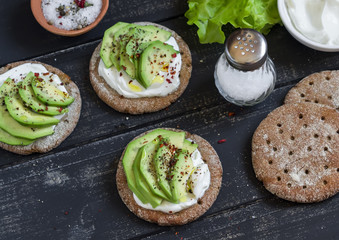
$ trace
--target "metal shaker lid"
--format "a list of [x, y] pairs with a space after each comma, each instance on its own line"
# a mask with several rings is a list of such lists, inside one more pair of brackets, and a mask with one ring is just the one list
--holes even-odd
[[267, 58], [267, 44], [266, 40], [262, 34], [255, 30], [251, 29], [240, 29], [233, 32], [228, 38], [226, 42], [226, 47], [225, 51], [228, 62], [235, 68], [245, 71], [252, 71], [261, 67], [265, 62]]

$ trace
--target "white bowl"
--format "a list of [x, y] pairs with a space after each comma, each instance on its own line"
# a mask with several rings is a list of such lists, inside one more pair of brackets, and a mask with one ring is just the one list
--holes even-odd
[[309, 39], [299, 32], [295, 27], [291, 20], [286, 7], [285, 0], [278, 0], [278, 10], [283, 23], [288, 32], [297, 40], [304, 45], [313, 49], [326, 52], [338, 52], [339, 50], [339, 46], [328, 45], [316, 42]]

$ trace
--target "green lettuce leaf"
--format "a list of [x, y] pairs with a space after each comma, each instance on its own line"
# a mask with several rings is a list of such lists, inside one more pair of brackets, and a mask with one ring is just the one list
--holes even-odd
[[188, 4], [189, 8], [185, 15], [188, 20], [187, 24], [191, 25], [195, 24], [199, 28], [197, 32], [199, 37], [200, 43], [214, 43], [212, 42], [224, 43], [225, 39], [225, 35], [222, 30], [222, 26], [228, 23], [232, 24], [236, 28], [252, 28], [266, 35], [274, 25], [281, 22], [277, 6], [277, 0], [188, 0]]

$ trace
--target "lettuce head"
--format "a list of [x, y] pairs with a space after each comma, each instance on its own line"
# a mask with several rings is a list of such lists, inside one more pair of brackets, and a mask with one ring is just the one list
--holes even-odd
[[232, 24], [236, 28], [252, 28], [266, 35], [274, 25], [281, 22], [277, 6], [277, 0], [188, 0], [188, 4], [189, 8], [185, 15], [188, 20], [187, 24], [191, 25], [195, 24], [198, 28], [198, 34], [200, 43], [224, 43], [225, 39], [225, 35], [222, 30], [222, 26], [228, 23]]

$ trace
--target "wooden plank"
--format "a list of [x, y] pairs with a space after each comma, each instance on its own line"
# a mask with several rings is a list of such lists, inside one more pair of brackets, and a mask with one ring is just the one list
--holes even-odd
[[[30, 156], [19, 156], [0, 149], [0, 230], [4, 239], [105, 239], [110, 238], [121, 239], [146, 237], [155, 239], [192, 238], [238, 238], [273, 239], [277, 238], [294, 239], [335, 239], [338, 234], [339, 200], [338, 196], [318, 204], [303, 205], [285, 202], [272, 196], [255, 177], [251, 166], [250, 145], [252, 135], [259, 122], [272, 110], [282, 104], [286, 92], [301, 78], [316, 71], [338, 68], [339, 56], [335, 53], [323, 53], [306, 48], [293, 39], [283, 27], [276, 26], [268, 36], [269, 53], [276, 65], [278, 76], [277, 89], [264, 103], [248, 108], [236, 107], [224, 101], [215, 88], [213, 76], [214, 66], [224, 47], [219, 44], [200, 45], [196, 33], [196, 27], [187, 25], [183, 14], [187, 6], [185, 1], [135, 1], [112, 1], [109, 13], [96, 29], [85, 35], [74, 38], [58, 37], [46, 32], [34, 20], [30, 14], [29, 1], [14, 0], [0, 6], [1, 13], [0, 26], [7, 26], [2, 29], [0, 65], [16, 60], [33, 58], [54, 65], [69, 74], [78, 85], [82, 94], [83, 108], [80, 121], [74, 133], [56, 149], [46, 154], [34, 154]], [[200, 135], [208, 140], [217, 151], [222, 161], [224, 172], [222, 189], [216, 202], [204, 216], [194, 223], [180, 227], [164, 228], [143, 221], [131, 214], [121, 201], [115, 188], [115, 169], [123, 148], [135, 136], [154, 127], [178, 127]], [[113, 23], [120, 20], [129, 21], [153, 20], [174, 29], [187, 41], [193, 55], [193, 72], [191, 81], [184, 95], [168, 109], [157, 113], [134, 116], [119, 113], [106, 106], [96, 95], [90, 85], [88, 74], [88, 62], [95, 47], [99, 42], [104, 30]], [[223, 138], [227, 140], [222, 145], [216, 142]], [[227, 25], [225, 32], [230, 33], [233, 29]], [[228, 112], [234, 112], [235, 116], [228, 116]]]
[[[225, 108], [217, 107], [205, 109], [159, 123], [154, 126], [148, 126], [115, 136], [93, 142], [52, 154], [43, 155], [36, 159], [9, 167], [1, 168], [0, 173], [0, 190], [2, 194], [0, 198], [0, 230], [5, 238], [15, 238], [23, 235], [36, 238], [40, 236], [53, 236], [58, 238], [94, 236], [100, 237], [107, 236], [115, 236], [121, 238], [129, 238], [139, 235], [150, 235], [163, 229], [153, 224], [147, 223], [128, 212], [118, 196], [115, 185], [115, 171], [117, 163], [123, 149], [132, 138], [142, 132], [155, 127], [174, 127], [178, 125], [184, 129], [202, 136], [212, 144], [220, 155], [224, 170], [223, 187], [216, 202], [208, 212], [207, 216], [244, 203], [265, 197], [270, 195], [255, 178], [250, 164], [250, 141], [253, 131], [260, 121], [278, 102], [271, 97], [265, 106], [257, 107], [257, 111], [244, 114], [236, 113], [235, 117], [229, 118]], [[220, 138], [227, 138], [226, 144], [216, 144]]]
[[[71, 76], [79, 87], [82, 95], [83, 103], [81, 118], [77, 127], [71, 136], [57, 149], [51, 152], [52, 153], [100, 138], [111, 136], [136, 128], [147, 125], [151, 125], [160, 121], [196, 110], [225, 104], [224, 99], [220, 95], [214, 85], [213, 70], [214, 72], [214, 65], [223, 50], [223, 46], [218, 44], [202, 45], [199, 43], [195, 33], [195, 28], [187, 26], [184, 17], [164, 22], [164, 25], [175, 29], [178, 28], [178, 31], [188, 43], [192, 51], [193, 61], [193, 71], [191, 80], [189, 85], [182, 97], [167, 109], [156, 113], [133, 116], [119, 113], [109, 107], [100, 100], [94, 92], [89, 82], [88, 68], [89, 60], [94, 49], [100, 40], [95, 41], [75, 47], [42, 56], [34, 59], [50, 64], [59, 68]], [[280, 41], [292, 46], [285, 51], [272, 51], [271, 57], [276, 61], [277, 72], [278, 76], [277, 87], [295, 83], [301, 78], [315, 70], [324, 70], [324, 66], [328, 69], [334, 69], [339, 63], [339, 56], [328, 53], [322, 53], [316, 52], [315, 57], [308, 60], [306, 65], [300, 58], [292, 58], [287, 53], [297, 52], [296, 49], [300, 45], [295, 46], [286, 31], [279, 26], [274, 39], [268, 38], [270, 46], [276, 46]], [[31, 157], [23, 158], [0, 150], [0, 153], [4, 156], [0, 159], [1, 165], [16, 161], [20, 162], [25, 159], [30, 159], [38, 157], [38, 154]], [[227, 108], [233, 108], [237, 111], [242, 111], [241, 109], [226, 103]], [[257, 108], [248, 108], [253, 112]], [[318, 58], [323, 59], [320, 65]], [[96, 126], [94, 132], [92, 126]], [[227, 29], [228, 32], [233, 29]], [[288, 66], [285, 64], [289, 61]]]
[[[285, 205], [285, 201], [278, 200], [265, 190], [260, 182], [256, 180], [250, 164], [250, 141], [252, 133], [262, 118], [279, 103], [273, 104], [269, 99], [266, 106], [250, 114], [237, 114], [232, 118], [228, 118], [219, 107], [203, 110], [161, 123], [156, 126], [168, 126], [172, 127], [179, 124], [191, 132], [199, 134], [205, 138], [214, 146], [221, 158], [224, 170], [223, 186], [216, 202], [207, 213], [198, 221], [182, 227], [170, 228], [162, 228], [139, 219], [128, 211], [121, 201], [117, 193], [114, 179], [117, 162], [124, 147], [134, 136], [150, 128], [142, 128], [128, 133], [94, 142], [51, 155], [42, 156], [38, 159], [0, 170], [0, 190], [2, 194], [0, 198], [0, 230], [5, 238], [17, 238], [23, 235], [29, 238], [44, 238], [49, 235], [56, 239], [73, 238], [118, 238], [126, 239], [141, 236], [149, 236], [163, 239], [170, 238], [177, 232], [188, 238], [194, 229], [193, 238], [204, 234], [211, 233], [206, 237], [238, 236], [234, 231], [234, 223], [227, 223], [228, 218], [242, 218], [235, 225], [247, 233], [257, 234], [260, 239], [266, 236], [268, 240], [276, 232], [280, 234], [278, 220], [265, 224], [267, 217], [278, 212], [282, 215], [273, 218], [287, 218], [289, 214], [293, 214], [291, 221], [299, 223], [301, 229], [308, 229], [303, 225], [303, 219], [314, 223], [313, 219], [332, 214], [338, 210], [338, 203], [333, 203], [333, 199], [339, 200], [337, 196], [320, 204], [310, 204], [311, 208], [300, 211], [301, 204], [292, 204]], [[284, 220], [282, 229], [291, 229], [295, 225], [289, 225], [288, 220]], [[316, 210], [325, 208], [332, 209], [322, 215], [320, 210], [314, 215], [309, 215]], [[333, 229], [333, 222], [325, 217], [325, 222], [329, 229]], [[255, 208], [251, 208], [253, 201], [264, 199]], [[220, 138], [227, 138], [226, 144], [216, 144]], [[208, 123], [208, 116], [214, 118], [213, 123]], [[250, 218], [255, 215], [259, 224]], [[292, 207], [295, 211], [286, 211], [287, 207]], [[256, 231], [261, 226], [261, 232]], [[303, 236], [304, 230], [298, 236]]]
[[292, 81], [305, 77], [311, 73], [327, 70], [337, 70], [339, 65], [339, 59], [337, 53], [320, 52], [309, 48], [296, 41], [283, 27], [277, 26], [272, 29], [272, 31], [266, 36], [269, 49], [268, 53], [273, 60], [276, 66], [278, 75], [279, 84], [281, 80], [285, 82]]
[[[199, 92], [184, 96], [170, 108], [153, 114], [147, 114], [139, 116], [133, 116], [119, 113], [110, 108], [99, 99], [94, 92], [89, 83], [88, 77], [88, 72], [84, 72], [81, 68], [84, 64], [86, 56], [80, 55], [77, 56], [81, 64], [68, 65], [68, 59], [74, 52], [65, 54], [65, 57], [61, 59], [57, 58], [56, 63], [62, 62], [69, 70], [65, 72], [71, 72], [71, 77], [75, 80], [79, 87], [82, 95], [83, 102], [83, 106], [80, 120], [74, 132], [56, 149], [48, 153], [48, 155], [56, 153], [91, 141], [95, 141], [99, 138], [105, 138], [130, 131], [132, 129], [147, 126], [151, 127], [156, 124], [167, 119], [175, 118], [198, 110], [209, 108], [213, 106], [225, 106], [221, 108], [225, 116], [228, 111], [238, 112], [236, 114], [246, 114], [261, 108], [265, 109], [266, 105], [261, 104], [251, 108], [242, 108], [236, 107], [228, 103], [217, 93], [215, 88], [204, 94]], [[30, 156], [19, 156], [0, 149], [1, 158], [0, 159], [0, 167], [9, 164], [15, 164], [32, 159], [39, 158], [40, 154], [34, 154]], [[200, 124], [204, 124], [213, 122], [211, 118]], [[199, 114], [199, 120], [207, 118]], [[86, 54], [86, 51], [80, 51], [77, 52]], [[88, 79], [85, 81], [80, 77], [83, 77]], [[196, 118], [191, 121], [196, 123]], [[270, 101], [274, 102], [273, 97]], [[73, 75], [78, 76], [73, 78]], [[93, 125], [96, 128], [93, 130]]]
[[147, 239], [175, 239], [173, 238], [183, 239], [263, 239], [261, 240], [280, 239], [337, 239], [339, 232], [338, 224], [339, 218], [339, 199], [338, 196], [324, 202], [313, 204], [298, 204], [281, 200], [277, 198], [264, 199], [232, 209], [221, 212], [212, 216], [205, 217], [189, 225], [167, 229], [161, 233], [155, 234], [151, 236], [147, 236]]

